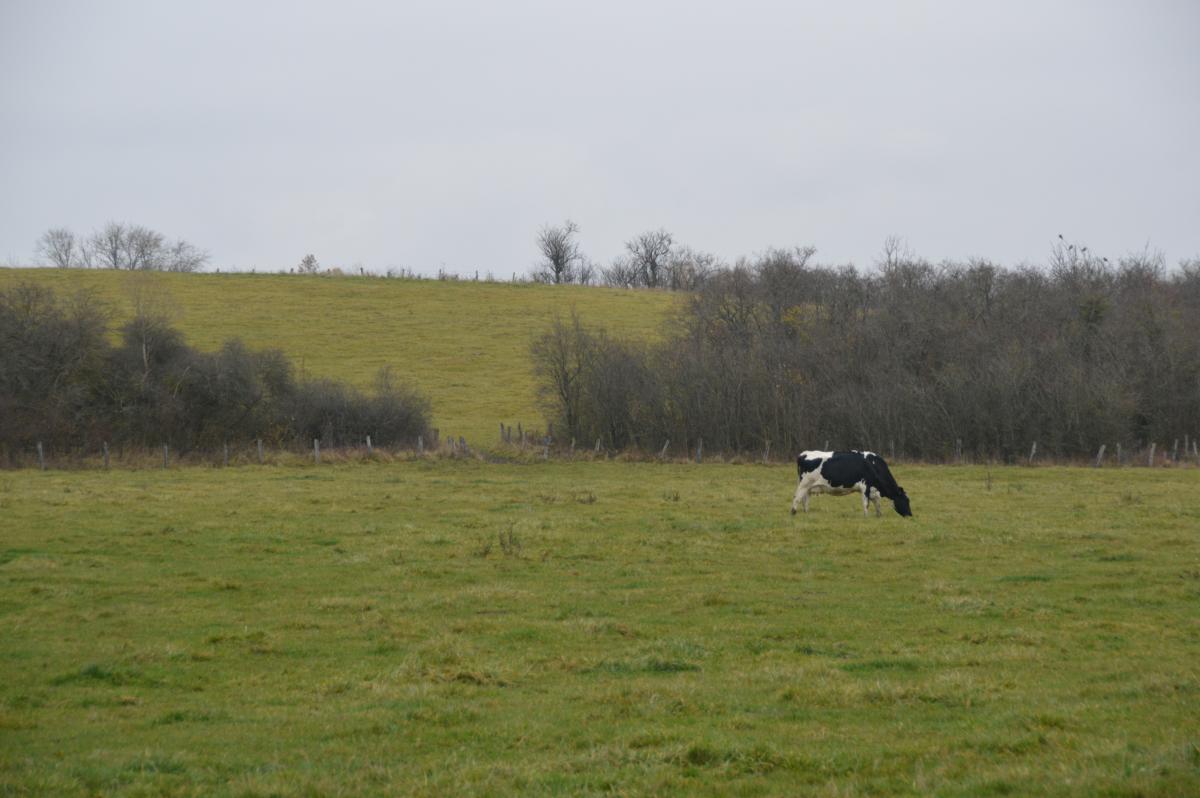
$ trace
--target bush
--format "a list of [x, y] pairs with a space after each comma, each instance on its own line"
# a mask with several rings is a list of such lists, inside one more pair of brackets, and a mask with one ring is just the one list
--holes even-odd
[[103, 442], [151, 447], [166, 443], [178, 452], [219, 449], [226, 441], [264, 439], [276, 445], [308, 446], [317, 437], [328, 446], [359, 444], [369, 435], [379, 446], [404, 445], [429, 434], [430, 402], [415, 390], [396, 382], [387, 370], [382, 371], [369, 395], [328, 379], [297, 382], [286, 356], [278, 350], [252, 351], [235, 339], [210, 354], [192, 349], [163, 316], [141, 313], [122, 327], [118, 346], [107, 342], [107, 316], [102, 307], [86, 294], [62, 302], [48, 289], [22, 285], [0, 293], [0, 445], [11, 450], [27, 449], [39, 441], [55, 448], [96, 449]]
[[812, 250], [774, 251], [709, 276], [693, 295], [679, 324], [665, 331], [661, 344], [649, 347], [609, 339], [603, 331], [560, 320], [534, 344], [533, 355], [549, 417], [578, 440], [602, 439], [611, 448], [657, 449], [665, 442], [727, 453], [761, 451], [768, 440], [778, 452], [818, 447], [869, 448], [935, 460], [950, 457], [960, 439], [967, 455], [1014, 459], [1038, 441], [1040, 451], [1060, 456], [1090, 456], [1102, 442], [1137, 446], [1196, 433], [1195, 421], [1200, 415], [1200, 270], [1191, 262], [1169, 277], [1158, 258], [1135, 255], [1116, 264], [1057, 247], [1048, 269], [1005, 270], [985, 261], [935, 266], [919, 259], [890, 257], [875, 273], [811, 265]]

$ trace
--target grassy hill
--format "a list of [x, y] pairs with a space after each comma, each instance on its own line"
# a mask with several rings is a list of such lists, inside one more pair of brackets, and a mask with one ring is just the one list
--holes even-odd
[[652, 337], [679, 298], [666, 293], [572, 286], [253, 274], [140, 274], [96, 270], [0, 269], [0, 290], [24, 280], [47, 286], [62, 294], [80, 290], [93, 291], [113, 307], [115, 328], [131, 315], [135, 295], [170, 309], [190, 344], [211, 350], [230, 338], [239, 338], [253, 348], [281, 348], [306, 375], [338, 378], [362, 387], [370, 386], [379, 368], [390, 365], [397, 376], [416, 385], [433, 400], [434, 422], [444, 435], [465, 436], [468, 441], [486, 445], [497, 439], [499, 422], [542, 426], [528, 351], [529, 343], [555, 315], [576, 311], [586, 322], [602, 324], [617, 334]]

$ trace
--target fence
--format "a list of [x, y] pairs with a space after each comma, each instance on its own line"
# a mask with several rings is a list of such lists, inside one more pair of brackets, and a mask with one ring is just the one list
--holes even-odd
[[[316, 465], [357, 460], [389, 460], [427, 456], [499, 458], [515, 454], [543, 459], [592, 459], [621, 455], [629, 459], [703, 463], [705, 452], [702, 438], [672, 446], [671, 439], [652, 452], [628, 449], [619, 451], [606, 449], [601, 438], [592, 446], [578, 446], [576, 439], [556, 440], [552, 426], [536, 431], [517, 422], [515, 426], [500, 422], [498, 442], [474, 449], [463, 436], [448, 435], [443, 439], [435, 427], [427, 445], [423, 434], [409, 447], [378, 447], [368, 435], [356, 446], [322, 449], [320, 439], [313, 439], [310, 449], [302, 450], [296, 447], [268, 447], [262, 439], [231, 444], [227, 441], [219, 451], [197, 450], [180, 453], [166, 443], [157, 448], [120, 446], [114, 451], [106, 441], [94, 452], [81, 448], [55, 452], [39, 441], [30, 452], [0, 450], [0, 462], [9, 468], [37, 467], [42, 470], [61, 468], [111, 467], [113, 461], [128, 467], [165, 469], [182, 465], [259, 465], [310, 462]], [[1160, 448], [1155, 441], [1128, 449], [1118, 443], [1110, 450], [1107, 444], [1100, 444], [1093, 459], [1055, 457], [1039, 451], [1038, 442], [1031, 442], [1028, 456], [1018, 462], [1024, 465], [1089, 465], [1093, 467], [1153, 467], [1200, 466], [1200, 443], [1195, 436], [1185, 435]], [[892, 462], [918, 462], [963, 465], [999, 462], [999, 458], [978, 459], [965, 455], [959, 438], [950, 454], [941, 461], [898, 457], [893, 443], [886, 452]], [[761, 463], [790, 462], [791, 454], [772, 461], [770, 440], [758, 451], [709, 453], [728, 462]], [[828, 451], [832, 442], [826, 440], [823, 448]]]

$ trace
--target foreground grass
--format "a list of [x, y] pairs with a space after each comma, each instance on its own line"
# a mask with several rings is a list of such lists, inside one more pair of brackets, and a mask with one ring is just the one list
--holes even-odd
[[393, 464], [123, 472], [0, 472], [0, 794], [328, 795], [337, 794], [939, 794], [1185, 795], [1200, 792], [1200, 511], [1196, 470], [1123, 471], [994, 469], [989, 491], [982, 468], [896, 468], [918, 515], [863, 519], [855, 498], [817, 497], [809, 516], [788, 517], [793, 478], [789, 467], [590, 463], [499, 466], [470, 461], [421, 461]]
[[235, 336], [254, 348], [281, 348], [300, 371], [311, 376], [332, 377], [369, 389], [379, 369], [390, 365], [398, 378], [412, 382], [432, 399], [435, 424], [443, 435], [465, 436], [470, 443], [487, 446], [497, 441], [499, 422], [544, 428], [544, 413], [539, 409], [528, 346], [556, 314], [567, 316], [574, 310], [586, 322], [605, 326], [617, 335], [652, 338], [681, 297], [670, 293], [572, 286], [254, 274], [146, 274], [98, 270], [0, 269], [0, 291], [23, 281], [46, 285], [65, 297], [79, 290], [91, 291], [113, 308], [115, 329], [131, 315], [135, 295], [152, 306], [169, 311], [190, 344], [209, 351]]

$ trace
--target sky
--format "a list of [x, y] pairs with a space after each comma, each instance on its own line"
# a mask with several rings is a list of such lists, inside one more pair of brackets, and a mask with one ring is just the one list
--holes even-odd
[[0, 0], [0, 263], [32, 264], [37, 239], [52, 226], [87, 234], [111, 220], [141, 224], [209, 251], [211, 268], [279, 271], [314, 253], [322, 266], [509, 277], [534, 267], [538, 229], [572, 219], [583, 251], [603, 267], [639, 232], [665, 228], [678, 242], [729, 261], [774, 247], [815, 246], [821, 263], [872, 266], [890, 235], [930, 261], [984, 257], [1004, 265], [1044, 262], [1058, 234], [1108, 256], [1160, 250], [1170, 264], [1200, 255], [1200, 7], [1196, 0], [1105, 1], [706, 2], [518, 0], [503, 2], [226, 2], [76, 2]]

